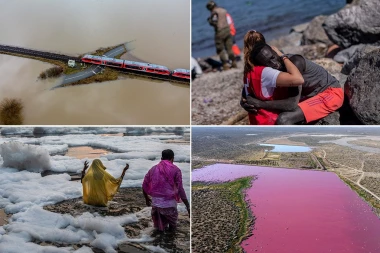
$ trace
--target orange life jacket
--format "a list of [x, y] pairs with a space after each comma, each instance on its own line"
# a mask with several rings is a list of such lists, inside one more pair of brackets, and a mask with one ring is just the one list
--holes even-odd
[[[253, 70], [248, 73], [244, 78], [245, 90], [246, 94], [253, 94], [255, 98], [264, 101], [283, 99], [288, 96], [288, 90], [286, 87], [276, 88], [272, 96], [270, 97], [265, 97], [262, 92], [262, 85], [261, 80], [263, 69], [266, 67], [262, 66], [255, 66]], [[268, 110], [260, 108], [258, 109], [256, 114], [249, 113], [249, 120], [251, 125], [274, 125], [280, 112], [273, 110]]]
[[230, 28], [230, 32], [232, 36], [235, 36], [236, 35], [236, 31], [233, 20], [230, 14], [227, 13], [226, 15], [228, 24], [229, 24]]

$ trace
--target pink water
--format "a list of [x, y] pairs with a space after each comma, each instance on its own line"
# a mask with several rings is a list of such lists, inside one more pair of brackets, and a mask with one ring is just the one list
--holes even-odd
[[366, 203], [353, 191], [340, 180], [334, 173], [328, 172], [236, 165], [219, 164], [192, 171], [192, 181], [226, 181], [248, 176], [257, 176], [257, 180], [253, 181], [252, 187], [247, 190], [246, 199], [256, 220], [254, 226], [253, 235], [243, 241], [241, 245], [246, 252], [287, 253], [323, 253], [327, 252], [340, 253], [380, 253], [380, 220]]

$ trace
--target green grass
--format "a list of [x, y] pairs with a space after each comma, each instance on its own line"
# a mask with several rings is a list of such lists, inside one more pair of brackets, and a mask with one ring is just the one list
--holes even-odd
[[5, 98], [0, 104], [0, 123], [4, 125], [21, 125], [23, 122], [23, 117], [22, 113], [23, 109], [23, 105], [21, 100], [10, 98]]

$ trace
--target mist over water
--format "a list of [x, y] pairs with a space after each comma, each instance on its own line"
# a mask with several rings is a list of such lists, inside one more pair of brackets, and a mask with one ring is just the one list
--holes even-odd
[[[226, 9], [231, 15], [234, 21], [236, 32], [236, 39], [239, 46], [243, 47], [243, 38], [246, 32], [252, 29], [262, 32], [268, 41], [279, 36], [288, 34], [292, 26], [310, 21], [317, 15], [328, 15], [334, 13], [340, 9], [346, 4], [346, 0], [273, 0], [269, 1], [265, 0], [237, 0], [233, 1], [227, 0], [214, 0], [218, 5]], [[208, 24], [207, 19], [211, 13], [205, 8], [207, 1], [201, 0], [192, 0], [192, 56], [199, 57], [211, 56], [216, 54], [214, 43], [214, 29]]]
[[[0, 0], [0, 22], [7, 25], [0, 26], [0, 44], [4, 44], [72, 55], [77, 55], [92, 51], [100, 47], [108, 47], [132, 40], [133, 55], [148, 62], [166, 66], [171, 69], [180, 68], [189, 69], [190, 35], [189, 30], [190, 24], [189, 1], [153, 0], [136, 1], [98, 0], [32, 1], [22, 0], [10, 1]], [[56, 79], [42, 81], [37, 79], [39, 73], [52, 66], [43, 62], [0, 54], [0, 100], [6, 97], [21, 98], [24, 104], [24, 124], [135, 124], [188, 124], [190, 118], [189, 87], [164, 82], [139, 79], [126, 79], [109, 82], [57, 89], [52, 91], [47, 90], [57, 83]]]

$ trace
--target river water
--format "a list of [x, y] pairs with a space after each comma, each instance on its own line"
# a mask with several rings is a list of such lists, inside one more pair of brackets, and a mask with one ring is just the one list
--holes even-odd
[[[183, 0], [179, 1], [165, 0], [158, 1], [150, 0], [139, 1], [99, 0], [32, 1], [24, 0], [7, 1], [0, 0], [0, 44], [5, 44], [73, 55], [77, 55], [92, 51], [98, 48], [111, 46], [132, 40], [133, 54], [137, 57], [146, 61], [166, 66], [171, 69], [180, 68], [189, 69], [190, 42], [190, 2]], [[95, 84], [64, 88], [48, 91], [55, 84], [57, 80], [37, 81], [38, 74], [52, 65], [29, 59], [0, 55], [0, 100], [7, 97], [22, 99], [24, 106], [24, 124], [36, 125], [43, 124], [104, 124], [147, 124], [184, 125], [190, 123], [190, 87], [163, 82], [136, 79], [127, 79]]]
[[353, 191], [346, 185], [333, 173], [329, 172], [287, 169], [251, 166], [216, 164], [192, 172], [192, 181], [226, 181], [248, 176], [256, 176], [257, 180], [252, 181], [252, 185], [246, 192], [246, 199], [250, 206], [252, 213], [256, 218], [254, 226], [253, 235], [244, 240], [241, 245], [246, 252], [318, 253], [323, 252], [346, 253], [357, 253], [380, 252], [380, 220], [367, 204]]
[[[268, 41], [279, 36], [288, 34], [292, 26], [310, 21], [317, 15], [329, 15], [336, 12], [346, 4], [345, 0], [247, 0], [216, 0], [215, 2], [229, 12], [234, 20], [236, 31], [236, 40], [238, 45], [242, 48], [244, 35], [249, 30], [254, 29], [263, 33]], [[211, 14], [206, 8], [207, 1], [203, 0], [192, 0], [192, 55], [195, 57], [203, 57], [210, 56], [215, 54], [214, 37], [214, 30], [208, 23], [206, 18]]]

